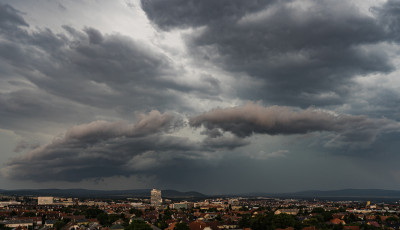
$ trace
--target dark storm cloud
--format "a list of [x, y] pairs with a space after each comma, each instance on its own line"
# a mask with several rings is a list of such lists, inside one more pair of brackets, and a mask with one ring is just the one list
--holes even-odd
[[[155, 108], [162, 110], [171, 110], [183, 107], [191, 107], [183, 102], [180, 94], [188, 93], [202, 97], [211, 97], [219, 94], [218, 85], [208, 86], [213, 83], [205, 81], [197, 85], [185, 83], [178, 79], [186, 74], [185, 69], [175, 67], [173, 61], [159, 50], [144, 43], [118, 33], [104, 34], [95, 28], [85, 27], [81, 30], [68, 26], [63, 26], [64, 32], [57, 33], [47, 28], [36, 28], [27, 30], [28, 23], [23, 20], [20, 12], [8, 5], [0, 5], [0, 68], [0, 80], [9, 84], [16, 80], [29, 83], [24, 87], [3, 91], [0, 95], [0, 103], [6, 107], [5, 111], [0, 112], [3, 116], [0, 123], [5, 122], [7, 127], [17, 127], [21, 122], [21, 118], [25, 117], [24, 121], [31, 121], [33, 117], [38, 117], [44, 114], [48, 121], [58, 121], [64, 119], [64, 123], [88, 122], [96, 111], [103, 110], [112, 111], [126, 118], [136, 111], [149, 111]], [[20, 119], [14, 123], [10, 123], [13, 118], [16, 107], [24, 112], [17, 115]], [[69, 114], [84, 114], [70, 120]], [[55, 107], [64, 107], [58, 113]], [[80, 110], [81, 106], [87, 106], [87, 109]], [[46, 102], [45, 97], [51, 98]], [[32, 124], [20, 124], [29, 126]]]
[[66, 11], [67, 9], [63, 4], [59, 3], [58, 4], [58, 9], [60, 9], [62, 11]]
[[229, 23], [235, 20], [249, 12], [255, 11], [267, 5], [270, 1], [249, 0], [247, 1], [235, 1], [223, 0], [217, 1], [209, 0], [199, 1], [191, 0], [187, 1], [183, 0], [173, 0], [169, 1], [155, 0], [141, 0], [142, 7], [150, 19], [154, 21], [158, 26], [164, 29], [171, 29], [175, 27], [183, 27], [200, 26], [212, 24], [214, 22], [219, 23], [222, 21]]
[[[33, 65], [41, 72], [49, 78], [37, 78], [36, 76], [26, 75], [31, 81], [47, 92], [85, 104], [102, 107], [112, 107], [128, 104], [136, 108], [144, 104], [140, 99], [149, 100], [149, 104], [156, 105], [157, 101], [176, 100], [173, 95], [168, 94], [163, 86], [165, 82], [169, 83], [169, 80], [161, 77], [174, 73], [173, 68], [166, 57], [150, 49], [143, 44], [138, 43], [127, 37], [117, 34], [104, 36], [98, 31], [92, 28], [85, 28], [88, 37], [75, 36], [70, 41], [51, 33], [47, 34], [40, 32], [29, 39], [41, 41], [46, 40], [48, 45], [37, 44], [48, 56], [41, 56], [40, 65]], [[177, 84], [170, 84], [170, 89], [178, 88]], [[130, 100], [133, 96], [137, 100]]]
[[[225, 191], [260, 189], [271, 189], [271, 186], [261, 187], [259, 181], [295, 190], [297, 182], [311, 178], [309, 185], [333, 180], [336, 186], [347, 185], [327, 172], [336, 170], [356, 180], [365, 173], [356, 166], [363, 165], [368, 176], [378, 171], [375, 162], [381, 161], [378, 168], [395, 168], [399, 135], [398, 111], [394, 112], [399, 98], [395, 90], [389, 91], [383, 83], [380, 90], [367, 90], [372, 77], [362, 82], [358, 76], [375, 73], [377, 77], [395, 70], [394, 48], [398, 48], [400, 18], [398, 1], [390, 1], [374, 7], [365, 13], [359, 10], [353, 1], [309, 0], [305, 1], [285, 0], [271, 1], [253, 0], [142, 0], [142, 7], [156, 28], [149, 27], [140, 10], [129, 4], [114, 5], [100, 14], [89, 9], [79, 8], [91, 17], [82, 21], [73, 9], [79, 6], [71, 2], [66, 11], [64, 6], [53, 4], [53, 8], [61, 17], [49, 22], [52, 16], [39, 7], [31, 10], [25, 3], [14, 3], [28, 14], [0, 3], [0, 128], [5, 130], [8, 141], [8, 130], [14, 132], [15, 149], [9, 148], [10, 155], [2, 154], [4, 158], [12, 157], [1, 170], [10, 182], [26, 180], [21, 186], [29, 186], [29, 181], [66, 186], [65, 181], [85, 186], [93, 180], [120, 176], [154, 178], [157, 186], [214, 190], [226, 186]], [[246, 99], [271, 105], [280, 104], [294, 107], [273, 106], [269, 107], [253, 104], [223, 109], [216, 109], [194, 116], [194, 111], [219, 105], [241, 104]], [[94, 17], [113, 18], [122, 11], [124, 19], [140, 19], [132, 25], [125, 24], [112, 27], [112, 21], [103, 20], [95, 21]], [[127, 35], [116, 33], [105, 33], [101, 28], [115, 30], [136, 29]], [[316, 109], [317, 107], [366, 115], [349, 115]], [[145, 34], [148, 40], [135, 40], [137, 33], [142, 33], [141, 28]], [[55, 28], [56, 24], [65, 22], [83, 25], [79, 28], [70, 24]], [[97, 10], [111, 5], [100, 2], [95, 3]], [[117, 188], [129, 186], [112, 181], [111, 185]], [[190, 117], [189, 127], [180, 113]], [[290, 168], [279, 175], [275, 173], [283, 168]], [[387, 179], [381, 183], [393, 184], [393, 180]], [[54, 27], [44, 29], [42, 22]], [[316, 176], [315, 169], [326, 174]], [[393, 75], [388, 75], [388, 80], [393, 82]], [[139, 112], [150, 112], [135, 117]], [[91, 3], [81, 7], [91, 7]]]
[[100, 31], [97, 30], [93, 28], [85, 28], [84, 30], [87, 34], [89, 38], [89, 42], [94, 44], [98, 44], [102, 42], [103, 40], [103, 36]]
[[[349, 95], [353, 76], [379, 72], [388, 73], [394, 69], [387, 53], [379, 47], [380, 43], [393, 41], [399, 34], [397, 30], [398, 15], [393, 5], [399, 5], [393, 0], [374, 10], [375, 17], [364, 14], [357, 7], [346, 1], [312, 1], [304, 3], [300, 1], [275, 1], [269, 4], [265, 1], [252, 1], [248, 6], [246, 1], [180, 1], [142, 0], [143, 9], [154, 23], [163, 29], [195, 27], [203, 27], [197, 32], [187, 36], [186, 43], [200, 61], [209, 60], [234, 73], [246, 73], [256, 79], [261, 80], [259, 87], [249, 89], [245, 87], [239, 92], [240, 96], [254, 100], [262, 99], [269, 102], [305, 106], [313, 105], [340, 104]], [[385, 30], [385, 21], [390, 21], [389, 27]]]
[[381, 23], [383, 27], [389, 35], [391, 39], [396, 39], [394, 40], [400, 41], [400, 2], [395, 0], [388, 0], [384, 6], [382, 7], [374, 7], [370, 9], [377, 14], [381, 20]]
[[[117, 176], [143, 175], [161, 177], [160, 172], [168, 172], [168, 175], [176, 175], [181, 169], [183, 163], [185, 167], [194, 169], [207, 167], [216, 162], [222, 152], [231, 151], [244, 146], [249, 146], [250, 141], [247, 137], [258, 134], [279, 135], [286, 135], [316, 133], [325, 133], [321, 138], [322, 147], [343, 148], [343, 150], [353, 149], [353, 155], [359, 154], [359, 150], [376, 142], [381, 144], [380, 135], [399, 133], [400, 123], [387, 119], [374, 119], [367, 117], [333, 113], [328, 111], [311, 108], [305, 110], [279, 106], [263, 107], [257, 104], [249, 103], [243, 106], [223, 109], [215, 109], [192, 118], [188, 122], [193, 128], [204, 127], [202, 134], [208, 135], [202, 140], [194, 141], [176, 134], [185, 126], [184, 120], [166, 113], [161, 113], [154, 110], [147, 114], [142, 114], [136, 123], [132, 124], [123, 121], [111, 122], [101, 120], [75, 126], [66, 131], [63, 137], [57, 138], [51, 143], [29, 150], [33, 146], [25, 142], [21, 142], [16, 146], [17, 151], [28, 150], [27, 154], [11, 159], [2, 170], [4, 175], [9, 178], [22, 180], [45, 181], [59, 180], [64, 181], [79, 181], [87, 179]], [[252, 159], [254, 150], [245, 150]], [[264, 156], [265, 160], [270, 157]]]
[[28, 25], [20, 14], [22, 12], [20, 12], [9, 5], [7, 4], [1, 4], [0, 2], [0, 29], [3, 30], [9, 28], [7, 29], [12, 29], [15, 25], [20, 26], [28, 26]]
[[[66, 100], [56, 96], [52, 96], [40, 90], [27, 88], [29, 89], [22, 89], [6, 93], [0, 93], [0, 113], [1, 119], [0, 123], [2, 128], [9, 129], [16, 131], [24, 131], [37, 132], [38, 129], [42, 132], [59, 125], [63, 125], [67, 123], [74, 123], [78, 119], [84, 121], [90, 121], [92, 116], [95, 116], [96, 110], [92, 108]], [[17, 82], [16, 85], [18, 86], [27, 87], [24, 83]]]
[[[183, 161], [191, 165], [191, 161], [211, 159], [216, 151], [223, 149], [232, 149], [249, 144], [245, 141], [223, 138], [216, 140], [200, 142], [193, 142], [186, 138], [170, 135], [184, 126], [183, 120], [165, 113], [161, 114], [157, 111], [152, 111], [148, 114], [142, 115], [135, 125], [124, 122], [95, 121], [87, 124], [75, 126], [68, 130], [62, 138], [58, 138], [49, 144], [38, 147], [30, 151], [25, 155], [11, 159], [3, 169], [3, 174], [9, 178], [26, 180], [41, 181], [61, 180], [66, 181], [80, 181], [84, 179], [118, 176], [125, 176], [143, 174], [154, 175], [157, 168], [162, 167], [170, 167], [172, 173], [174, 165]], [[27, 148], [26, 143], [19, 143], [17, 149]]]
[[2, 171], [10, 178], [43, 181], [57, 180], [68, 181], [80, 181], [84, 179], [145, 173], [154, 174], [153, 167], [168, 167], [179, 162], [189, 163], [197, 160], [213, 158], [212, 154], [218, 151], [237, 148], [249, 143], [235, 138], [223, 137], [217, 139], [194, 142], [188, 139], [171, 135], [184, 125], [182, 120], [154, 111], [140, 117], [138, 123], [100, 121], [98, 117], [111, 117], [117, 114], [129, 120], [136, 111], [148, 111], [154, 108], [169, 110], [187, 106], [182, 101], [182, 94], [210, 98], [220, 93], [220, 81], [208, 74], [201, 77], [198, 85], [182, 81], [186, 70], [174, 66], [173, 60], [155, 48], [126, 36], [117, 33], [105, 34], [95, 28], [85, 27], [81, 30], [67, 25], [62, 27], [64, 31], [57, 33], [47, 28], [28, 29], [28, 24], [22, 18], [20, 12], [7, 5], [0, 5], [0, 11], [5, 18], [0, 25], [0, 81], [6, 85], [0, 85], [1, 127], [16, 131], [51, 133], [76, 123], [88, 123], [70, 128], [62, 138], [56, 137], [53, 142], [38, 147], [31, 144], [29, 140], [20, 142], [15, 148], [16, 152], [29, 152], [25, 155], [12, 159]]
[[[339, 143], [343, 143], [352, 145], [357, 144], [371, 144], [381, 134], [400, 131], [400, 124], [395, 121], [387, 119], [372, 119], [365, 116], [358, 116], [341, 114], [341, 115], [326, 111], [309, 108], [305, 110], [294, 110], [287, 107], [276, 106], [266, 107], [250, 103], [243, 106], [223, 109], [215, 109], [190, 119], [190, 125], [194, 127], [205, 127], [207, 130], [229, 132], [239, 137], [245, 137], [257, 134], [282, 135], [299, 134], [304, 134], [312, 132], [331, 132], [336, 134], [333, 141]], [[217, 136], [213, 134], [211, 137]]]
[[41, 145], [37, 144], [32, 144], [22, 140], [22, 141], [19, 142], [16, 146], [14, 150], [14, 152], [19, 152], [23, 151], [27, 149], [34, 149], [39, 147]]

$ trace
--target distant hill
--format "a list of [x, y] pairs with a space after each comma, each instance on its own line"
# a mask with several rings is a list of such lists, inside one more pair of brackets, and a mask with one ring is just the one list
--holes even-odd
[[[400, 191], [395, 190], [373, 189], [344, 189], [340, 190], [327, 190], [329, 191], [313, 190], [303, 191], [291, 193], [250, 193], [235, 195], [220, 195], [223, 196], [235, 196], [256, 197], [299, 198], [305, 198], [336, 199], [350, 200], [355, 198], [364, 200], [368, 199], [375, 200], [400, 200]], [[67, 197], [90, 198], [126, 198], [130, 197], [135, 198], [149, 198], [151, 189], [118, 190], [98, 190], [76, 189], [34, 189], [12, 190], [4, 190], [0, 189], [0, 194], [8, 195], [27, 196], [54, 196]], [[172, 199], [190, 199], [205, 198], [209, 196], [194, 191], [184, 192], [173, 190], [162, 190], [162, 197]]]
[[201, 193], [193, 191], [184, 192], [180, 192], [175, 190], [162, 190], [162, 196], [168, 198], [199, 198], [206, 197], [208, 196]]
[[[76, 189], [25, 189], [21, 190], [0, 190], [0, 194], [6, 195], [29, 196], [56, 196], [67, 197], [90, 198], [116, 198], [139, 197], [150, 197], [150, 193], [151, 189], [120, 190], [98, 190]], [[174, 190], [162, 190], [162, 197], [167, 198], [198, 198], [207, 197], [204, 194], [197, 192], [192, 191], [188, 192], [182, 192]]]
[[350, 197], [369, 198], [367, 197], [376, 198], [400, 198], [400, 191], [395, 190], [373, 189], [344, 189], [340, 190], [336, 190], [324, 191], [314, 190], [298, 192], [290, 194], [286, 194], [288, 195], [292, 195], [302, 197]]
[[370, 199], [373, 200], [382, 200], [380, 201], [389, 200], [400, 200], [400, 191], [396, 190], [372, 189], [343, 189], [341, 190], [329, 190], [325, 191], [317, 190], [312, 190], [304, 191], [289, 193], [254, 193], [240, 194], [240, 196], [251, 197], [268, 197], [275, 198], [273, 197], [282, 198], [316, 198], [337, 200], [341, 199], [346, 200], [351, 200], [355, 199], [366, 200]]

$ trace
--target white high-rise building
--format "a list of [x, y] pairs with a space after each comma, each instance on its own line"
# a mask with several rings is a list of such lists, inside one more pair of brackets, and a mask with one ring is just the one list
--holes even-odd
[[151, 194], [151, 206], [156, 207], [157, 207], [161, 206], [162, 202], [161, 191], [162, 190], [152, 189]]

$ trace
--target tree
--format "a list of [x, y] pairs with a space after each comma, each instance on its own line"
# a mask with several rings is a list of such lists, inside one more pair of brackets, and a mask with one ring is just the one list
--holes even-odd
[[396, 223], [400, 220], [399, 219], [393, 216], [389, 217], [386, 219], [386, 222], [391, 223]]
[[53, 227], [58, 230], [59, 230], [67, 224], [67, 222], [61, 220], [57, 220], [54, 224]]
[[300, 221], [293, 216], [292, 215], [281, 213], [283, 214], [276, 215], [274, 216], [273, 221], [273, 226], [276, 228], [281, 228], [294, 227], [297, 229], [301, 229], [301, 225]]
[[376, 230], [381, 228], [378, 228], [372, 225], [369, 225], [365, 223], [364, 223], [360, 225], [360, 229], [365, 230]]
[[353, 213], [349, 214], [351, 215], [344, 216], [346, 217], [344, 219], [346, 223], [350, 223], [358, 221], [358, 217]]
[[163, 220], [167, 220], [172, 219], [172, 215], [173, 213], [169, 208], [165, 210], [164, 211], [163, 216]]
[[122, 219], [124, 218], [121, 218], [121, 215], [115, 214], [111, 214], [109, 215], [108, 216], [108, 222], [110, 226], [113, 222], [114, 222], [120, 219], [120, 218]]
[[244, 215], [243, 215], [241, 219], [239, 221], [239, 227], [242, 228], [246, 228], [250, 227], [251, 221], [251, 216], [248, 214]]
[[260, 214], [251, 219], [251, 229], [254, 230], [271, 229], [275, 229], [275, 227], [273, 227], [273, 223], [274, 213], [272, 212], [270, 212], [266, 215], [264, 215]]
[[345, 227], [341, 224], [337, 224], [339, 225], [334, 225], [333, 228], [333, 230], [343, 230], [344, 228]]
[[133, 222], [126, 227], [125, 226], [125, 230], [152, 230], [152, 228], [145, 222], [141, 220], [134, 220]]
[[131, 214], [135, 214], [136, 217], [141, 217], [143, 215], [142, 211], [139, 210], [135, 208], [133, 208], [129, 210], [130, 215]]
[[330, 220], [333, 219], [333, 216], [331, 212], [327, 212], [323, 211], [325, 212], [321, 213], [322, 216], [324, 221], [325, 221], [325, 222]]
[[[318, 229], [327, 229], [328, 227], [326, 223], [326, 222], [323, 221], [322, 218], [319, 219], [315, 217], [313, 217], [309, 219], [305, 221], [304, 220], [304, 224], [307, 226], [314, 226]], [[320, 217], [322, 217], [321, 215]]]
[[73, 212], [71, 208], [69, 207], [63, 207], [59, 210], [62, 212], [67, 213], [72, 213]]
[[108, 216], [107, 214], [103, 212], [96, 216], [97, 219], [101, 225], [109, 225]]
[[168, 225], [165, 221], [161, 220], [157, 222], [157, 227], [162, 228], [160, 229], [164, 229], [168, 227]]
[[23, 217], [34, 217], [37, 215], [33, 212], [25, 212], [23, 215]]
[[174, 230], [190, 230], [189, 226], [185, 223], [181, 222], [182, 223], [177, 223], [175, 227], [174, 226]]
[[320, 207], [316, 207], [318, 208], [314, 208], [311, 213], [321, 213], [325, 212], [324, 208]]
[[220, 221], [222, 221], [222, 217], [219, 213], [215, 218], [215, 220]]
[[88, 208], [90, 209], [86, 209], [84, 212], [85, 217], [90, 219], [91, 218], [95, 218], [100, 214], [105, 212], [97, 208]]
[[13, 228], [7, 227], [3, 224], [0, 223], [0, 230], [10, 230]]

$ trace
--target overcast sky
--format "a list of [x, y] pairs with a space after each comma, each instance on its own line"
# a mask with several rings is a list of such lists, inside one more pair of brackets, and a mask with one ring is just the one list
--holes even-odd
[[313, 189], [375, 188], [400, 190], [400, 68], [400, 2], [396, 0], [283, 0], [279, 1], [242, 0], [144, 0], [92, 1], [86, 0], [48, 1], [0, 0], [0, 189], [43, 188], [129, 189], [144, 188], [176, 189], [183, 191], [194, 190], [209, 194], [255, 192], [288, 192]]

